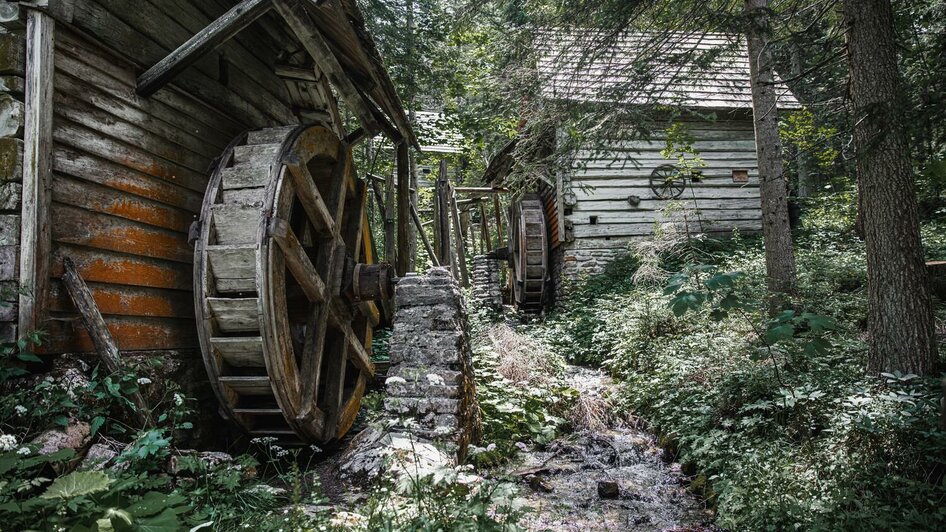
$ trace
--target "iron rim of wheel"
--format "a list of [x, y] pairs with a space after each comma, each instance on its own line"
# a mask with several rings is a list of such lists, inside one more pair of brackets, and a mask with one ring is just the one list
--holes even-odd
[[[210, 381], [221, 406], [221, 414], [252, 435], [322, 443], [342, 437], [353, 425], [368, 380], [375, 372], [369, 355], [373, 328], [381, 318], [376, 306], [362, 296], [391, 297], [390, 266], [374, 266], [365, 206], [366, 186], [354, 177], [350, 148], [325, 124], [259, 130], [242, 135], [229, 146], [213, 172], [202, 207], [199, 237], [195, 247], [195, 299], [201, 350]], [[352, 281], [354, 276], [383, 279], [378, 283]]]

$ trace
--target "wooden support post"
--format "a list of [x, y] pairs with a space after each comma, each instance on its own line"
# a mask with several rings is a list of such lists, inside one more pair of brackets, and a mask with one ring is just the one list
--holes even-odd
[[503, 241], [503, 228], [501, 206], [500, 200], [498, 195], [493, 196], [493, 202], [496, 227], [496, 247], [500, 248], [504, 246]]
[[406, 142], [401, 142], [397, 147], [397, 277], [402, 277], [415, 270], [411, 262], [410, 257], [411, 219], [411, 204], [410, 145]]
[[[63, 281], [71, 298], [74, 303], [102, 361], [109, 373], [117, 373], [121, 371], [121, 354], [111, 335], [88, 287], [79, 274], [72, 260], [67, 257], [63, 259], [64, 268]], [[153, 427], [153, 422], [150, 409], [147, 402], [139, 392], [131, 393], [131, 399], [135, 406], [135, 413], [143, 427]]]
[[411, 205], [411, 212], [415, 227], [423, 242], [426, 250], [434, 266], [438, 268], [441, 264], [425, 232], [418, 213], [414, 205]]
[[481, 202], [479, 206], [480, 212], [480, 234], [482, 251], [484, 254], [489, 252], [491, 243], [489, 231], [488, 218], [485, 204]]
[[466, 261], [466, 248], [460, 220], [459, 212], [456, 201], [456, 195], [451, 185], [449, 188], [449, 197], [451, 214], [457, 245], [456, 244], [457, 263], [459, 268], [461, 285], [466, 288], [469, 287], [469, 278]]
[[272, 7], [272, 0], [244, 0], [190, 39], [139, 77], [137, 81], [137, 94], [148, 98], [169, 82], [179, 73], [193, 64], [206, 54], [220, 46], [269, 11]]
[[434, 192], [432, 200], [432, 217], [429, 223], [433, 223], [433, 246], [438, 262], [441, 262], [441, 257], [443, 256], [442, 247], [440, 225], [440, 202], [439, 185], [437, 179], [434, 182]]
[[396, 228], [396, 214], [395, 209], [396, 195], [394, 179], [390, 178], [385, 181], [384, 221], [384, 249], [385, 251], [384, 260], [389, 263], [394, 265], [397, 261], [396, 242], [397, 237]]
[[441, 160], [435, 190], [436, 194], [435, 201], [435, 230], [437, 233], [437, 239], [440, 243], [439, 258], [441, 264], [453, 264], [451, 259], [452, 249], [450, 231], [450, 217], [449, 184], [447, 174], [447, 165], [446, 160]]
[[20, 282], [26, 292], [19, 297], [19, 336], [24, 336], [41, 327], [45, 316], [51, 249], [50, 211], [52, 175], [55, 20], [41, 11], [30, 10], [27, 15], [26, 71], [25, 89], [24, 150], [21, 228], [20, 241]]

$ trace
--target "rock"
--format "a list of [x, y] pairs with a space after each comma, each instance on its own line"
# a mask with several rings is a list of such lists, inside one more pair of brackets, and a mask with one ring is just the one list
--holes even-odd
[[166, 469], [172, 475], [176, 475], [180, 474], [187, 464], [186, 458], [195, 458], [201, 467], [208, 470], [213, 468], [222, 464], [229, 464], [235, 461], [232, 456], [223, 452], [198, 452], [194, 450], [182, 450], [176, 455], [170, 457]]
[[446, 453], [430, 442], [423, 441], [412, 435], [370, 428], [357, 435], [340, 460], [338, 467], [341, 477], [348, 481], [360, 485], [370, 484], [382, 476], [391, 477], [395, 480], [406, 473], [415, 476], [423, 476], [445, 467], [453, 467], [457, 465], [456, 457]]
[[528, 475], [526, 479], [530, 487], [534, 490], [538, 492], [545, 493], [550, 493], [554, 491], [554, 489], [546, 480], [539, 476], [535, 475]]
[[105, 469], [111, 461], [113, 461], [120, 453], [108, 445], [102, 443], [98, 443], [91, 446], [85, 457], [79, 466], [79, 470], [98, 471]]
[[597, 490], [598, 494], [601, 499], [617, 499], [620, 495], [620, 488], [617, 482], [609, 481], [599, 481], [597, 484]]
[[35, 438], [32, 443], [40, 446], [38, 453], [44, 455], [48, 455], [64, 449], [74, 449], [79, 455], [88, 444], [90, 440], [91, 430], [90, 425], [84, 422], [72, 421], [65, 429], [54, 429], [48, 430]]

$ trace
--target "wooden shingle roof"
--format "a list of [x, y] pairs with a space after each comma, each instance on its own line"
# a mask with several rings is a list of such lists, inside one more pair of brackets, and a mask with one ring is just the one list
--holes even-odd
[[[543, 95], [552, 99], [582, 102], [641, 105], [667, 105], [698, 109], [751, 109], [751, 96], [749, 62], [744, 36], [716, 33], [691, 34], [677, 33], [664, 34], [628, 33], [610, 39], [600, 39], [601, 35], [590, 32], [567, 32], [545, 31], [537, 39], [538, 69], [543, 85]], [[799, 109], [799, 103], [789, 89], [779, 80], [777, 87], [780, 108]], [[602, 40], [610, 43], [589, 54], [585, 50]]]

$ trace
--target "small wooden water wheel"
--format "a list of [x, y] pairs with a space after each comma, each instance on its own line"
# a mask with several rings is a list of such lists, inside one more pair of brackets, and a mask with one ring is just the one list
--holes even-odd
[[549, 273], [548, 241], [545, 212], [540, 197], [536, 194], [526, 194], [521, 200], [513, 204], [510, 219], [508, 257], [510, 265], [510, 279], [514, 301], [518, 309], [528, 312], [540, 312], [546, 304]]
[[367, 187], [355, 177], [349, 148], [325, 125], [258, 130], [235, 140], [220, 159], [212, 175], [203, 203], [199, 237], [195, 249], [195, 298], [204, 363], [224, 415], [251, 434], [312, 442], [326, 442], [343, 436], [353, 424], [368, 380], [375, 371], [369, 356], [373, 328], [381, 318], [373, 301], [392, 297], [393, 272], [389, 265], [374, 265], [365, 205]]

